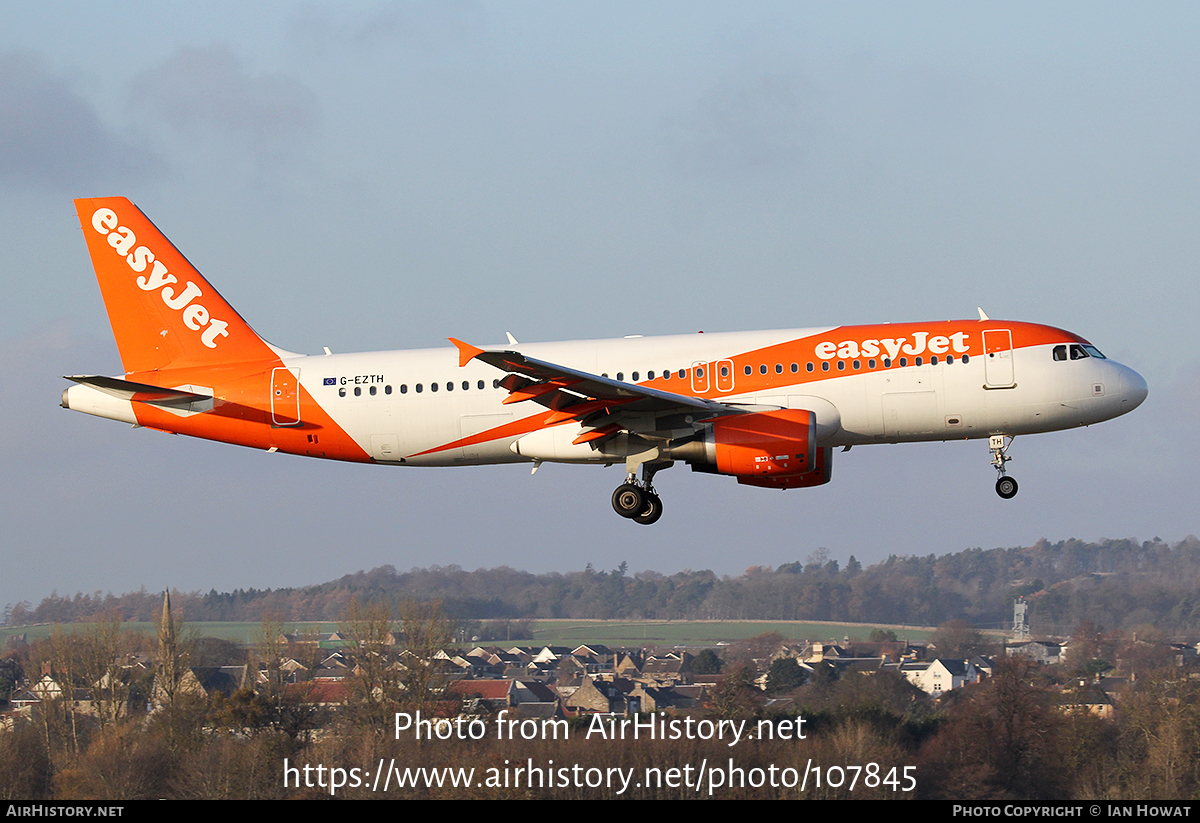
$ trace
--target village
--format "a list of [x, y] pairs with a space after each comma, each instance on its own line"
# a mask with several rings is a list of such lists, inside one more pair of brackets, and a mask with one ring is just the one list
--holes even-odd
[[[449, 643], [413, 649], [390, 623], [370, 625], [361, 635], [351, 626], [335, 631], [280, 632], [242, 661], [216, 665], [188, 665], [189, 651], [180, 645], [166, 595], [157, 651], [142, 649], [101, 663], [88, 683], [82, 666], [65, 658], [41, 660], [41, 670], [13, 676], [6, 702], [0, 703], [0, 728], [12, 728], [49, 702], [67, 706], [70, 713], [110, 720], [151, 712], [177, 697], [229, 701], [240, 695], [265, 695], [305, 708], [326, 721], [367, 693], [367, 697], [412, 698], [419, 688], [422, 704], [433, 702], [440, 717], [506, 713], [513, 718], [568, 718], [598, 714], [631, 717], [643, 714], [701, 712], [712, 708], [719, 689], [735, 668], [763, 712], [795, 712], [793, 691], [804, 684], [858, 677], [894, 677], [935, 701], [992, 675], [998, 655], [948, 656], [934, 642], [894, 640], [894, 632], [875, 632], [876, 640], [794, 641], [772, 634], [714, 648], [616, 648], [594, 643], [573, 646], [477, 645], [466, 648]], [[1114, 699], [1136, 679], [1136, 671], [1118, 675], [1116, 666], [1083, 679], [1054, 675], [1062, 706], [1107, 718], [1114, 710]], [[1069, 640], [1030, 640], [1018, 622], [1015, 640], [991, 643], [1002, 658], [1022, 658], [1056, 673], [1069, 654]], [[1154, 656], [1192, 672], [1199, 644], [1160, 644]]]

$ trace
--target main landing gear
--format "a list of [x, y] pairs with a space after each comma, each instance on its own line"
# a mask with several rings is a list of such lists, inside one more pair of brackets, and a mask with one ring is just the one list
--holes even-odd
[[998, 476], [995, 487], [997, 494], [1003, 499], [1011, 499], [1018, 493], [1018, 484], [1015, 479], [1007, 476], [1005, 465], [1013, 458], [1007, 456], [1007, 451], [1013, 441], [1013, 437], [1007, 437], [1007, 444], [1005, 435], [992, 435], [989, 439], [989, 447], [992, 453], [992, 464], [997, 470]]
[[654, 490], [651, 481], [654, 474], [661, 466], [652, 468], [650, 464], [643, 464], [643, 482], [638, 484], [635, 472], [629, 472], [625, 482], [614, 491], [612, 498], [612, 504], [616, 513], [642, 525], [650, 525], [658, 521], [663, 512], [663, 505], [660, 498]]

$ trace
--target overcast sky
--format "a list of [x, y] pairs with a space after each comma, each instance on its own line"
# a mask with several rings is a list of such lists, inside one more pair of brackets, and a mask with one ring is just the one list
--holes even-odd
[[[821, 546], [839, 561], [1031, 544], [1042, 537], [1180, 539], [1197, 531], [1200, 271], [1200, 5], [1179, 3], [440, 3], [7, 3], [0, 33], [0, 369], [0, 501], [4, 526], [0, 605], [78, 591], [299, 586], [387, 563], [552, 570], [710, 568], [723, 574], [805, 558]], [[341, 465], [174, 437], [58, 409], [64, 374], [122, 371], [71, 199], [112, 194], [132, 198], [268, 341], [297, 352], [442, 346], [450, 335], [479, 343], [560, 339], [972, 317], [980, 305], [993, 317], [1048, 323], [1077, 332], [1148, 379], [1150, 398], [1134, 414], [1089, 429], [1019, 438], [1010, 453], [1022, 493], [1007, 503], [995, 496], [986, 442], [867, 447], [836, 455], [833, 483], [815, 490], [769, 491], [676, 467], [656, 478], [667, 512], [652, 529], [617, 518], [608, 501], [622, 470], [549, 465], [430, 470]]]

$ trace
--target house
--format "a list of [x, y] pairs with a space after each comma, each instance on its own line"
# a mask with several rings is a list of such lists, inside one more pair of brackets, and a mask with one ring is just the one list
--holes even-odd
[[1064, 692], [1060, 704], [1061, 709], [1067, 713], [1083, 713], [1109, 720], [1114, 714], [1114, 706], [1110, 697], [1097, 683], [1090, 683], [1086, 681], [1079, 681], [1075, 688]]
[[586, 676], [579, 688], [559, 689], [564, 708], [580, 713], [614, 713], [623, 715], [642, 711], [640, 695], [632, 694], [635, 684], [630, 680], [618, 678], [611, 681], [597, 680]]
[[1025, 641], [1006, 644], [1005, 651], [1008, 657], [1023, 655], [1031, 658], [1042, 664], [1051, 665], [1060, 663], [1064, 647], [1063, 644], [1047, 641]]
[[968, 684], [977, 682], [980, 678], [979, 673], [972, 662], [968, 660], [937, 658], [932, 661], [903, 664], [900, 668], [900, 672], [911, 683], [927, 693], [936, 697], [943, 693]]
[[664, 657], [653, 657], [646, 659], [642, 667], [642, 679], [658, 685], [668, 685], [677, 683], [688, 684], [692, 683], [692, 675], [690, 665], [691, 655], [683, 656], [672, 654]]
[[446, 690], [453, 694], [460, 695], [464, 700], [474, 699], [494, 710], [513, 707], [517, 705], [516, 685], [517, 681], [512, 679], [488, 680], [479, 680], [459, 679], [450, 683]]

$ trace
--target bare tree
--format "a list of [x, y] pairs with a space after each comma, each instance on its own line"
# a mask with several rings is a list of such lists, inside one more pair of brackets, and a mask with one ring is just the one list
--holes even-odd
[[131, 649], [128, 636], [122, 630], [122, 617], [119, 611], [111, 610], [97, 619], [81, 637], [81, 649], [83, 676], [85, 687], [91, 694], [95, 715], [102, 728], [118, 721], [127, 715], [134, 679], [125, 664]]
[[455, 635], [455, 623], [444, 612], [440, 601], [426, 602], [407, 601], [400, 604], [399, 613], [403, 644], [408, 654], [405, 661], [401, 680], [404, 692], [404, 702], [419, 708], [426, 706], [438, 698], [444, 685], [439, 674], [441, 666], [436, 656], [453, 643]]
[[340, 632], [352, 643], [355, 666], [355, 689], [354, 700], [365, 716], [363, 720], [381, 729], [386, 725], [387, 707], [396, 703], [399, 697], [399, 680], [389, 658], [390, 649], [394, 641], [391, 612], [388, 604], [381, 602], [363, 603], [356, 595], [351, 600], [344, 618], [339, 623]]
[[285, 635], [285, 623], [282, 615], [274, 610], [264, 610], [261, 620], [261, 635], [259, 644], [261, 663], [265, 671], [264, 695], [273, 703], [277, 704], [283, 690], [283, 675], [281, 665], [287, 649], [287, 641]]

